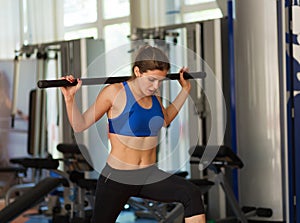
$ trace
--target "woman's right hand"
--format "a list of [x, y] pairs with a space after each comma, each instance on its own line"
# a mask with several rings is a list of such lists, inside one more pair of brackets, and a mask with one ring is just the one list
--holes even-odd
[[78, 91], [82, 84], [82, 82], [79, 78], [75, 79], [73, 75], [68, 75], [63, 77], [60, 79], [64, 79], [72, 83], [76, 80], [78, 81], [77, 85], [73, 86], [60, 87], [65, 99], [65, 100], [72, 99], [73, 99], [77, 91]]

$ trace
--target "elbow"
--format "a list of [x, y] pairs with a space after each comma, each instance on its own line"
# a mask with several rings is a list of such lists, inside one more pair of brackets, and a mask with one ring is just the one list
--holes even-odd
[[165, 127], [169, 127], [171, 123], [174, 119], [176, 116], [175, 114], [175, 116], [166, 114], [164, 117], [164, 125]]
[[83, 132], [85, 130], [90, 126], [88, 125], [83, 121], [73, 121], [75, 122], [71, 122], [71, 125], [74, 132], [77, 133]]
[[170, 126], [171, 122], [170, 120], [165, 119], [164, 126], [164, 127], [168, 128]]
[[80, 133], [82, 131], [80, 129], [74, 128], [73, 129], [74, 133]]
[[79, 127], [81, 126], [74, 126], [72, 127], [74, 132], [77, 133], [79, 133], [85, 130], [86, 129]]
[[165, 123], [164, 127], [167, 128], [169, 128], [171, 123]]

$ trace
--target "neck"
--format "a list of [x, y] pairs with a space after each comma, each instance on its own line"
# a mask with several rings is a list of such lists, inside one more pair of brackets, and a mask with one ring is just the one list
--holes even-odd
[[130, 84], [132, 92], [137, 99], [140, 100], [144, 98], [145, 98], [145, 96], [141, 90], [138, 84], [136, 79], [135, 79], [131, 81], [131, 86]]

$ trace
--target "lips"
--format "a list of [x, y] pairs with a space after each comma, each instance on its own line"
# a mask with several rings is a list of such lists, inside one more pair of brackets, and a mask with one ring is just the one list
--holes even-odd
[[149, 90], [147, 91], [151, 94], [155, 94], [156, 92], [156, 90]]

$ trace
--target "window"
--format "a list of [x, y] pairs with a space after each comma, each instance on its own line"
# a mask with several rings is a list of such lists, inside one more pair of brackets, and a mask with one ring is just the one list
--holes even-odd
[[97, 21], [97, 0], [64, 0], [64, 26], [67, 27], [76, 25], [81, 24], [92, 23]]
[[223, 17], [223, 15], [220, 9], [208, 9], [210, 10], [205, 10], [197, 12], [185, 13], [183, 17], [183, 19], [185, 23], [199, 21], [203, 21], [212, 19], [221, 18]]
[[[118, 73], [118, 76], [127, 76], [131, 74], [131, 61], [130, 46], [130, 41], [127, 37], [130, 33], [130, 23], [119, 23], [121, 24], [108, 25], [104, 27], [105, 48], [108, 53], [106, 60], [106, 69], [109, 74]], [[116, 58], [116, 57], [120, 52], [123, 58]]]
[[102, 3], [103, 8], [102, 6], [103, 19], [112, 19], [122, 17], [129, 16], [130, 12], [130, 5], [129, 0], [103, 0]]
[[201, 3], [213, 2], [216, 0], [185, 0], [185, 4], [188, 5], [200, 4]]
[[224, 17], [223, 16], [223, 15], [216, 0], [184, 0], [185, 4], [182, 7], [182, 16], [183, 20], [182, 22], [186, 23], [191, 22], [202, 21], [215, 19]]
[[119, 45], [127, 44], [129, 43], [129, 39], [127, 37], [130, 33], [130, 24], [128, 23], [119, 23], [121, 24], [108, 25], [104, 27], [104, 38], [106, 43], [105, 44], [107, 50], [114, 48]]
[[72, 31], [66, 32], [64, 38], [66, 40], [76, 39], [90, 37], [94, 37], [92, 38], [97, 39], [98, 37], [98, 33], [97, 28], [91, 28], [87, 29], [84, 29]]

